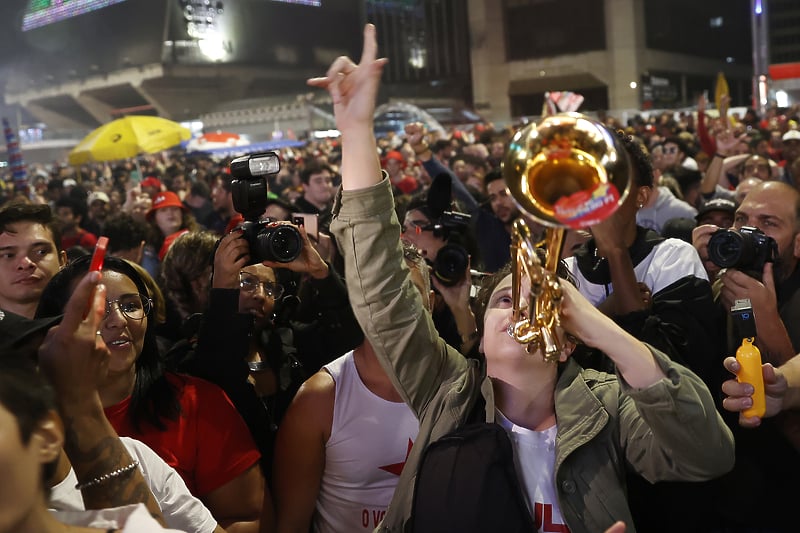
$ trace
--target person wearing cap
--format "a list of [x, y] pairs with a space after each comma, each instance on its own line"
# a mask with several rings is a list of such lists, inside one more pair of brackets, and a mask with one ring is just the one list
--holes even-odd
[[163, 187], [161, 181], [154, 176], [149, 176], [140, 182], [140, 187], [142, 192], [153, 198], [162, 191]]
[[82, 227], [88, 231], [98, 236], [103, 235], [103, 229], [110, 210], [109, 207], [110, 201], [109, 196], [104, 192], [100, 191], [96, 191], [88, 194], [87, 201], [88, 210], [86, 218], [83, 221]]
[[419, 184], [416, 179], [405, 174], [405, 170], [407, 165], [405, 158], [400, 151], [394, 150], [389, 150], [382, 160], [384, 171], [385, 169], [393, 186], [402, 194], [411, 194], [415, 192], [419, 189]]
[[159, 260], [163, 260], [169, 248], [176, 238], [185, 233], [198, 230], [197, 223], [186, 207], [175, 193], [167, 191], [159, 193], [154, 197], [152, 206], [145, 217], [154, 230], [155, 237], [149, 243], [158, 253]]
[[782, 158], [783, 174], [781, 178], [784, 182], [791, 184], [795, 183], [796, 178], [793, 174], [792, 165], [796, 160], [800, 159], [800, 131], [793, 129], [786, 132], [782, 137], [782, 142], [783, 146], [782, 153]]
[[711, 224], [724, 229], [730, 228], [733, 224], [737, 206], [734, 201], [724, 198], [715, 198], [705, 203], [699, 210], [695, 218], [697, 225]]

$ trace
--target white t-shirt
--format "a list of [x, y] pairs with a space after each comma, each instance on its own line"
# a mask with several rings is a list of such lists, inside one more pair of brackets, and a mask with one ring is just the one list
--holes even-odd
[[[648, 256], [634, 266], [634, 271], [637, 281], [642, 282], [649, 288], [654, 295], [678, 280], [688, 276], [693, 276], [707, 281], [707, 275], [696, 249], [690, 244], [678, 239], [669, 238], [653, 247]], [[596, 306], [603, 302], [614, 290], [610, 282], [606, 285], [594, 284], [588, 281], [581, 272], [574, 256], [565, 259], [568, 268], [575, 278], [577, 287], [583, 296]]]
[[[213, 532], [217, 524], [210, 512], [201, 501], [191, 494], [179, 474], [146, 445], [138, 440], [126, 437], [120, 437], [132, 458], [138, 460], [140, 469], [163, 514], [166, 523], [170, 528], [195, 533]], [[68, 475], [50, 490], [49, 509], [56, 511], [84, 511], [85, 508], [81, 492], [74, 487], [78, 483], [74, 470], [70, 469]]]
[[539, 533], [570, 533], [564, 522], [558, 500], [554, 475], [557, 426], [555, 425], [543, 431], [533, 431], [517, 425], [506, 418], [498, 409], [496, 420], [507, 432], [512, 443], [517, 473], [524, 491], [525, 498]]
[[152, 532], [185, 533], [175, 529], [165, 529], [150, 515], [145, 505], [141, 503], [120, 507], [89, 511], [50, 511], [54, 517], [64, 524], [83, 527], [91, 527], [105, 530], [112, 529], [119, 530], [123, 533], [148, 533]]

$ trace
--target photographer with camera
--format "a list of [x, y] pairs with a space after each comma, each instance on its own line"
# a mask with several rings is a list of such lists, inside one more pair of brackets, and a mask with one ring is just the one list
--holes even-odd
[[[800, 193], [788, 184], [772, 181], [759, 184], [746, 197], [736, 212], [733, 229], [726, 231], [709, 224], [698, 226], [692, 233], [693, 242], [707, 270], [716, 276], [715, 291], [724, 310], [728, 310], [737, 299], [751, 299], [759, 335], [758, 343], [766, 361], [781, 365], [800, 350], [800, 316], [800, 274], [796, 270], [800, 253], [800, 220], [797, 213], [800, 208]], [[732, 354], [738, 344], [738, 339], [730, 339], [727, 352]]]
[[[713, 225], [700, 225], [693, 232], [693, 243], [705, 263], [719, 268], [714, 286], [719, 305], [728, 317], [727, 338], [727, 355], [734, 355], [742, 337], [735, 329], [731, 309], [736, 300], [750, 299], [756, 330], [756, 341], [765, 363], [777, 367], [789, 361], [800, 348], [800, 273], [797, 268], [800, 255], [800, 192], [784, 182], [770, 181], [761, 183], [749, 192], [736, 212], [733, 229], [727, 232]], [[773, 531], [787, 531], [796, 529], [793, 497], [784, 487], [793, 486], [800, 475], [800, 462], [797, 451], [800, 447], [794, 413], [785, 413], [759, 421], [757, 431], [741, 428], [735, 419], [728, 420], [736, 440], [736, 464], [734, 470], [723, 479], [717, 490], [728, 503], [721, 511], [728, 523]], [[724, 400], [723, 406], [730, 411], [740, 410], [745, 385], [725, 381], [721, 391], [732, 397]], [[764, 372], [768, 397], [779, 393], [781, 384], [774, 375]], [[737, 372], [738, 364], [730, 357], [724, 361], [728, 371]], [[755, 516], [742, 508], [771, 508], [770, 513], [759, 513]], [[744, 261], [728, 267], [728, 261], [740, 254]], [[746, 502], [737, 487], [748, 486]], [[768, 400], [768, 416], [774, 415], [773, 402]], [[744, 427], [754, 427], [754, 420], [744, 420]]]
[[462, 353], [466, 354], [475, 346], [475, 319], [469, 304], [472, 279], [470, 265], [475, 250], [470, 225], [470, 215], [451, 209], [451, 184], [449, 175], [439, 174], [433, 181], [428, 191], [415, 197], [408, 203], [402, 229], [402, 240], [417, 248], [422, 256], [431, 266], [431, 281], [436, 293], [432, 312], [434, 323], [441, 336], [451, 345], [461, 347]]
[[490, 172], [484, 180], [486, 191], [490, 197], [491, 211], [485, 208], [470, 192], [460, 179], [434, 155], [426, 139], [426, 131], [422, 123], [412, 123], [405, 126], [407, 141], [428, 174], [433, 177], [444, 175], [449, 177], [454, 198], [464, 206], [465, 212], [469, 214], [483, 265], [483, 270], [487, 272], [495, 272], [504, 266], [510, 259], [509, 249], [511, 244], [510, 227], [519, 212], [506, 194], [501, 201], [508, 209], [501, 211], [495, 209], [496, 202], [491, 199], [493, 195], [499, 197], [506, 192], [505, 182], [501, 179], [493, 185], [489, 184], [498, 177], [499, 169]]
[[[188, 371], [217, 383], [223, 388], [244, 418], [262, 453], [262, 466], [269, 480], [275, 431], [284, 413], [301, 383], [321, 366], [362, 341], [360, 329], [352, 314], [343, 281], [320, 255], [304, 229], [287, 222], [276, 223], [259, 221], [256, 214], [263, 213], [267, 202], [266, 178], [279, 170], [277, 155], [270, 153], [250, 156], [231, 162], [232, 191], [236, 208], [246, 219], [242, 225], [221, 239], [213, 257], [214, 264], [208, 308], [202, 320], [193, 357], [188, 362]], [[310, 323], [298, 320], [302, 307], [314, 307], [316, 322]]]

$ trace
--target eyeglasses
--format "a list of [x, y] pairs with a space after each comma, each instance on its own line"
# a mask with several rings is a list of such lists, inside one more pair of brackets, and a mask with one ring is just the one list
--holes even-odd
[[130, 294], [124, 295], [117, 299], [112, 301], [106, 301], [105, 314], [104, 319], [108, 318], [115, 305], [124, 316], [128, 319], [140, 321], [146, 317], [150, 312], [152, 308], [152, 300], [140, 294]]
[[678, 147], [674, 146], [668, 146], [670, 147], [665, 146], [662, 151], [666, 154], [677, 154], [678, 150]]
[[255, 293], [261, 287], [263, 287], [266, 296], [272, 298], [277, 299], [281, 297], [284, 291], [284, 289], [282, 285], [268, 281], [262, 281], [257, 277], [241, 271], [239, 275], [240, 281], [240, 289], [246, 293]]
[[418, 235], [425, 231], [431, 231], [435, 228], [433, 224], [426, 220], [407, 220], [403, 225], [400, 232], [405, 233], [411, 231]]

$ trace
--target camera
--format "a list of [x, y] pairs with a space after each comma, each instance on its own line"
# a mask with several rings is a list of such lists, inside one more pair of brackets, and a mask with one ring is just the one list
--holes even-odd
[[287, 263], [297, 258], [301, 252], [302, 242], [301, 236], [296, 227], [284, 224], [278, 225], [258, 220], [266, 209], [268, 188], [267, 177], [278, 173], [280, 166], [279, 156], [275, 152], [258, 153], [234, 159], [230, 165], [232, 198], [235, 210], [243, 215], [245, 222], [238, 227], [243, 233], [243, 237], [248, 243], [252, 264], [268, 261]]
[[754, 277], [760, 278], [765, 262], [774, 262], [778, 256], [777, 243], [771, 238], [755, 227], [744, 226], [740, 229], [721, 229], [712, 234], [708, 244], [708, 251], [709, 259], [715, 264], [723, 268], [735, 268], [743, 271]]
[[448, 241], [437, 253], [433, 266], [433, 274], [444, 286], [453, 286], [459, 283], [466, 275], [469, 262], [469, 255], [462, 243], [461, 232], [469, 225], [470, 215], [446, 210], [433, 226], [434, 235], [444, 237]]

